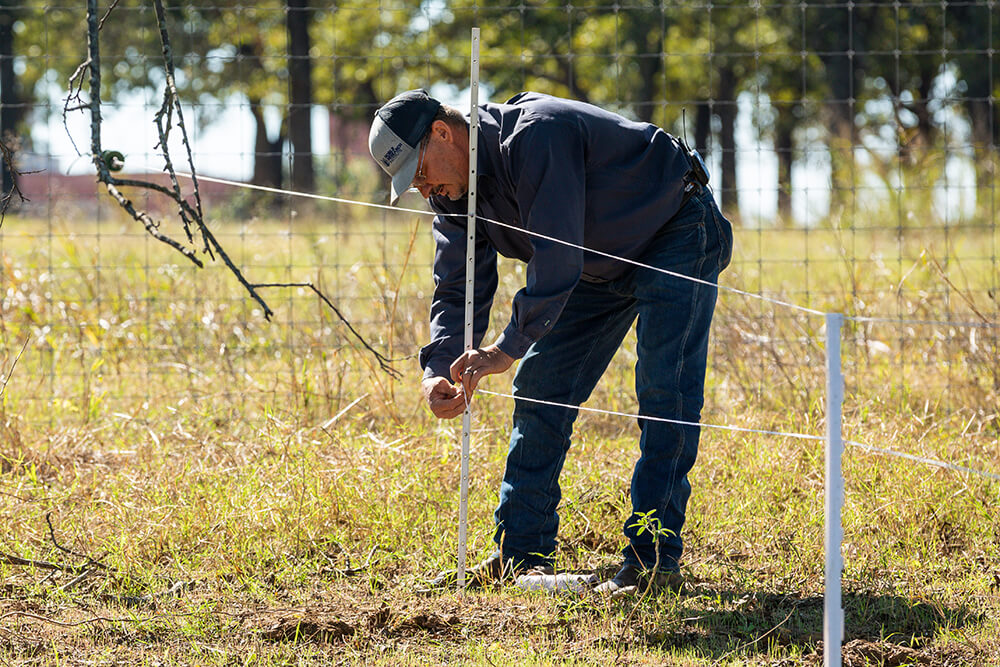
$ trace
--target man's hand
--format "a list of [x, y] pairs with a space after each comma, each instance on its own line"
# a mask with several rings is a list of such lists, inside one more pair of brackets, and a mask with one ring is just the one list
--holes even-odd
[[450, 368], [452, 380], [456, 383], [461, 383], [465, 390], [465, 395], [471, 397], [480, 380], [487, 375], [501, 373], [509, 369], [515, 360], [494, 345], [490, 345], [485, 347], [468, 351], [453, 362]]
[[451, 419], [463, 413], [465, 408], [465, 398], [461, 389], [453, 384], [446, 378], [440, 376], [423, 379], [421, 387], [425, 398], [430, 409], [435, 416], [442, 419]]

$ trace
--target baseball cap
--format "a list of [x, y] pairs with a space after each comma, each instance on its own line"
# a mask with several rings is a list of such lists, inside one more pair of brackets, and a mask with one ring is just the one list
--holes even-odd
[[429, 96], [424, 89], [406, 91], [395, 97], [378, 109], [373, 120], [369, 137], [369, 146], [372, 156], [391, 177], [391, 204], [395, 205], [402, 193], [408, 190], [417, 172], [419, 153], [419, 144], [429, 128], [441, 105], [439, 101]]

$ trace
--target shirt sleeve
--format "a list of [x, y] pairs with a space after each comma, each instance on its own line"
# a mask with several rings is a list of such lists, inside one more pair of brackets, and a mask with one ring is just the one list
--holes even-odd
[[[433, 234], [436, 246], [433, 268], [435, 286], [430, 311], [430, 342], [421, 349], [419, 356], [424, 378], [439, 377], [450, 378], [450, 364], [464, 352], [466, 233], [467, 216], [463, 215], [439, 215], [433, 221]], [[489, 315], [498, 280], [496, 251], [488, 244], [484, 234], [476, 233], [473, 345], [479, 347], [489, 323]]]
[[[497, 341], [498, 348], [513, 358], [522, 358], [530, 345], [546, 334], [555, 323], [582, 274], [586, 183], [584, 139], [579, 129], [570, 123], [552, 122], [531, 125], [511, 142], [509, 160], [512, 181], [516, 184], [516, 197], [521, 219], [527, 230], [548, 238], [531, 235], [533, 254], [526, 267], [526, 285], [514, 296], [510, 321]], [[549, 239], [557, 239], [571, 243], [575, 248]]]

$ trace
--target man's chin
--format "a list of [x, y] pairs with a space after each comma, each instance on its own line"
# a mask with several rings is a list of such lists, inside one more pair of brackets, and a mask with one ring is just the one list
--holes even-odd
[[461, 188], [456, 195], [448, 194], [448, 198], [452, 201], [459, 201], [465, 197], [467, 193], [467, 188]]

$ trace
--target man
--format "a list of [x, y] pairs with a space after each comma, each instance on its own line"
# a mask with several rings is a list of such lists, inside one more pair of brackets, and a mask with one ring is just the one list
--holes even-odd
[[[434, 293], [430, 316], [431, 342], [421, 349], [422, 390], [431, 411], [440, 419], [460, 416], [480, 380], [521, 360], [513, 381], [515, 403], [510, 444], [495, 519], [497, 552], [469, 572], [482, 582], [538, 568], [550, 572], [558, 529], [559, 477], [569, 446], [576, 407], [586, 400], [635, 320], [637, 324], [636, 390], [642, 415], [697, 424], [702, 406], [709, 330], [717, 294], [714, 283], [731, 258], [732, 231], [706, 186], [708, 177], [699, 156], [657, 126], [631, 121], [588, 104], [532, 93], [521, 93], [503, 104], [482, 104], [479, 111], [474, 350], [463, 350], [469, 132], [466, 117], [416, 89], [397, 96], [376, 112], [369, 139], [371, 154], [392, 178], [391, 203], [412, 186], [421, 192], [435, 212]], [[623, 525], [628, 542], [619, 573], [596, 588], [609, 594], [677, 584], [682, 547], [681, 532], [690, 488], [687, 475], [696, 460], [699, 427], [640, 418], [640, 452], [631, 483], [632, 514]], [[497, 253], [526, 262], [526, 284], [513, 298], [509, 322], [496, 340], [481, 347], [497, 283]], [[689, 280], [649, 268], [656, 267], [697, 279]]]

